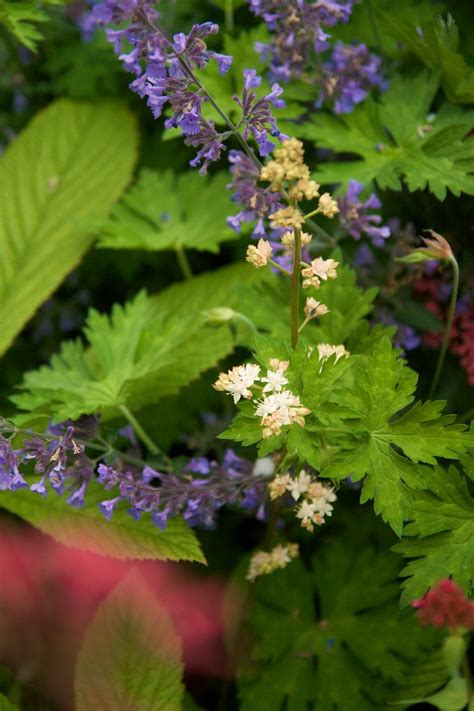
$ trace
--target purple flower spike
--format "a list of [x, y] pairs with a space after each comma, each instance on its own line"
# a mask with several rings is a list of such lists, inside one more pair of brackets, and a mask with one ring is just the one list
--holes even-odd
[[362, 203], [360, 199], [360, 195], [364, 187], [361, 183], [350, 179], [346, 195], [338, 200], [338, 204], [340, 212], [339, 217], [342, 225], [354, 239], [359, 240], [363, 234], [367, 234], [371, 239], [374, 246], [379, 247], [384, 247], [384, 242], [390, 235], [392, 230], [387, 226], [380, 226], [382, 219], [380, 215], [376, 214], [369, 214], [368, 210], [377, 210], [381, 208], [381, 203], [374, 192]]
[[380, 73], [381, 58], [369, 52], [368, 48], [362, 44], [345, 45], [341, 42], [336, 42], [331, 57], [324, 65], [324, 76], [320, 95], [317, 105], [321, 106], [324, 101], [329, 101], [332, 105], [336, 114], [350, 113], [354, 107], [365, 99], [370, 90], [377, 87], [384, 92], [388, 85]]
[[331, 0], [319, 0], [315, 2], [308, 0], [248, 0], [251, 10], [265, 21], [273, 36], [270, 43], [256, 43], [256, 49], [264, 61], [270, 60], [270, 74], [273, 79], [287, 83], [291, 78], [296, 79], [303, 77], [307, 71], [313, 54], [327, 49], [329, 36], [322, 27], [331, 27], [339, 23], [346, 23], [352, 11], [353, 0], [338, 2]]

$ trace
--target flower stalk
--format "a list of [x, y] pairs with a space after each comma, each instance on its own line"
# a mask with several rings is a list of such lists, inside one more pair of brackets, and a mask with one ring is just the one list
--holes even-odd
[[456, 307], [459, 288], [459, 266], [453, 253], [451, 253], [448, 259], [453, 271], [453, 281], [451, 297], [447, 317], [446, 326], [441, 349], [439, 353], [438, 359], [435, 372], [428, 395], [429, 399], [432, 399], [436, 391], [443, 368], [449, 344]]

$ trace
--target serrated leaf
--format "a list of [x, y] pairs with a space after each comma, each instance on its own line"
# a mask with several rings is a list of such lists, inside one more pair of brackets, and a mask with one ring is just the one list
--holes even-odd
[[115, 305], [110, 316], [90, 311], [85, 331], [90, 347], [86, 349], [81, 342], [65, 342], [60, 353], [52, 358], [51, 365], [26, 374], [22, 385], [23, 393], [11, 398], [23, 410], [49, 412], [57, 421], [70, 418], [77, 419], [81, 414], [99, 412], [112, 417], [122, 404], [135, 410], [149, 403], [155, 404], [163, 397], [176, 393], [184, 386], [199, 376], [201, 372], [213, 366], [233, 349], [234, 338], [228, 326], [215, 327], [207, 325], [204, 310], [214, 306], [232, 306], [232, 288], [247, 270], [243, 264], [203, 275], [188, 282], [176, 284], [155, 297], [149, 297], [143, 292], [123, 307]]
[[474, 583], [474, 500], [469, 491], [466, 481], [453, 466], [446, 471], [441, 469], [433, 470], [429, 482], [430, 490], [417, 492], [410, 518], [411, 522], [406, 527], [402, 541], [396, 546], [396, 550], [410, 560], [402, 572], [403, 577], [409, 578], [403, 582], [402, 604], [406, 604], [413, 599], [422, 597], [428, 589], [440, 580], [450, 576], [469, 593]]
[[379, 103], [370, 98], [344, 118], [322, 113], [312, 114], [311, 123], [302, 124], [297, 130], [300, 136], [316, 141], [319, 147], [332, 149], [337, 152], [357, 154], [361, 159], [321, 164], [314, 177], [321, 183], [347, 183], [350, 178], [365, 183], [376, 182], [381, 189], [402, 190], [403, 180], [411, 192], [427, 188], [440, 200], [444, 200], [449, 189], [456, 197], [462, 193], [474, 194], [474, 167], [473, 152], [474, 140], [468, 136], [473, 122], [473, 113], [445, 104], [435, 114], [431, 114], [433, 100], [438, 88], [438, 75], [423, 73], [414, 79], [396, 77]]
[[135, 184], [113, 210], [109, 218], [96, 224], [96, 228], [99, 235], [99, 247], [115, 249], [139, 249], [154, 251], [186, 248], [217, 253], [220, 244], [225, 241], [236, 239], [238, 235], [225, 224], [229, 209], [229, 199], [227, 189], [228, 175], [218, 174], [211, 178], [201, 177], [195, 171], [177, 175], [171, 171], [160, 172], [144, 169]]
[[0, 507], [16, 514], [56, 540], [66, 545], [121, 559], [194, 560], [200, 562], [205, 562], [196, 536], [180, 518], [171, 519], [165, 530], [161, 531], [147, 518], [137, 521], [129, 515], [125, 504], [118, 506], [109, 522], [99, 510], [99, 503], [108, 497], [102, 486], [90, 484], [85, 505], [78, 509], [72, 507], [61, 497], [52, 495], [45, 499], [37, 494], [28, 490], [14, 492], [0, 491]]
[[78, 655], [74, 685], [77, 711], [109, 711], [121, 709], [129, 709], [135, 711], [179, 711], [182, 707], [184, 688], [182, 683], [183, 667], [180, 643], [168, 614], [159, 604], [155, 597], [137, 574], [131, 574], [101, 603], [95, 617], [86, 630], [83, 644]]
[[52, 293], [91, 245], [92, 237], [77, 225], [76, 219], [91, 214], [105, 215], [128, 183], [136, 157], [137, 137], [135, 122], [129, 111], [117, 104], [87, 105], [61, 99], [37, 115], [23, 133], [11, 145], [0, 160], [0, 192], [2, 196], [2, 208], [0, 216], [0, 319], [2, 326], [0, 337], [0, 355], [7, 349], [17, 334], [42, 302]]
[[[398, 686], [403, 684], [412, 662], [429, 649], [436, 637], [432, 632], [413, 626], [413, 612], [399, 612], [397, 587], [398, 559], [389, 553], [376, 553], [371, 545], [355, 548], [349, 535], [327, 542], [315, 557], [310, 574], [297, 560], [284, 570], [261, 578], [255, 585], [249, 623], [257, 641], [250, 660], [241, 671], [239, 690], [243, 711], [258, 708], [270, 711], [306, 709], [340, 711], [353, 708], [362, 711], [380, 711], [395, 693]], [[446, 679], [443, 669], [439, 684]]]
[[19, 41], [29, 49], [34, 51], [38, 42], [43, 36], [36, 24], [45, 22], [48, 18], [41, 6], [44, 5], [61, 4], [67, 0], [46, 0], [42, 3], [25, 0], [26, 1], [10, 0], [0, 0], [0, 23], [4, 25], [16, 38]]
[[442, 84], [449, 100], [454, 103], [469, 104], [474, 103], [474, 69], [467, 64], [462, 54], [458, 51], [459, 35], [454, 19], [449, 14], [445, 17], [439, 15], [428, 22], [417, 24], [411, 22], [401, 13], [396, 14], [382, 10], [379, 15], [383, 28], [398, 41], [403, 43], [423, 64], [431, 69], [442, 71]]
[[[359, 357], [350, 372], [352, 382], [343, 382], [334, 398], [339, 407], [347, 405], [350, 414], [341, 413], [340, 417], [351, 425], [353, 433], [341, 431], [327, 437], [329, 445], [339, 446], [330, 463], [322, 472], [323, 476], [341, 478], [351, 475], [355, 481], [365, 477], [361, 495], [362, 502], [374, 499], [375, 510], [400, 536], [404, 520], [408, 515], [415, 490], [428, 487], [430, 472], [419, 465], [419, 461], [434, 464], [438, 457], [458, 458], [472, 443], [472, 435], [466, 432], [466, 426], [453, 424], [454, 416], [441, 416], [442, 403], [418, 403], [397, 420], [391, 419], [412, 403], [417, 377], [391, 347], [386, 338], [369, 354]], [[405, 456], [401, 456], [395, 448], [402, 451]]]

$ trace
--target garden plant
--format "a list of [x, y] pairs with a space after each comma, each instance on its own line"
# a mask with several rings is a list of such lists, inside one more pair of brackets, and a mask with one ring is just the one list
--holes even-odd
[[467, 0], [140, 0], [0, 0], [0, 711], [368, 711], [409, 710], [474, 711], [473, 673], [474, 585], [474, 265], [474, 10]]

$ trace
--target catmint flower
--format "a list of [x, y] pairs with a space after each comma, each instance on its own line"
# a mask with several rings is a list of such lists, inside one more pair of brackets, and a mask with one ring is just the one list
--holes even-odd
[[352, 1], [321, 0], [314, 2], [303, 0], [249, 0], [250, 9], [265, 21], [272, 35], [270, 43], [257, 43], [256, 48], [264, 61], [270, 60], [270, 77], [286, 83], [293, 79], [301, 78], [305, 75], [314, 53], [318, 53], [327, 48], [329, 36], [322, 27], [332, 27], [340, 22], [348, 22], [352, 9]]
[[381, 226], [382, 219], [380, 215], [376, 214], [369, 214], [369, 211], [378, 210], [383, 206], [374, 192], [363, 202], [359, 199], [364, 186], [356, 180], [350, 180], [348, 184], [346, 195], [338, 200], [340, 214], [339, 218], [342, 226], [354, 239], [359, 240], [363, 234], [367, 234], [375, 247], [382, 247], [386, 239], [390, 237], [391, 231], [389, 225]]
[[333, 105], [334, 113], [339, 114], [350, 113], [356, 105], [363, 101], [371, 89], [377, 87], [383, 91], [387, 88], [387, 84], [380, 73], [381, 58], [369, 52], [368, 48], [363, 44], [353, 44], [347, 45], [342, 42], [336, 42], [329, 59], [323, 65], [322, 85], [317, 107], [321, 106], [324, 101], [328, 101]]
[[248, 246], [246, 256], [246, 260], [256, 268], [260, 268], [267, 265], [272, 256], [272, 248], [268, 240], [260, 239], [257, 246], [251, 245]]
[[265, 225], [265, 220], [270, 214], [283, 207], [283, 198], [281, 194], [273, 191], [269, 188], [264, 188], [258, 185], [260, 171], [252, 159], [247, 156], [243, 151], [231, 150], [229, 154], [229, 160], [231, 164], [230, 170], [232, 177], [232, 181], [227, 187], [234, 192], [232, 200], [242, 206], [243, 208], [238, 214], [227, 219], [227, 224], [236, 231], [240, 232], [243, 223], [256, 222], [252, 235], [256, 238], [262, 238], [267, 236]]
[[260, 367], [254, 364], [244, 364], [246, 365], [237, 366], [233, 368], [226, 373], [221, 373], [213, 386], [217, 391], [226, 391], [233, 396], [234, 403], [236, 403], [243, 397], [247, 399], [252, 399], [253, 395], [250, 389], [259, 379]]
[[23, 449], [15, 450], [12, 446], [11, 442], [0, 435], [0, 491], [11, 490], [15, 490], [28, 486], [20, 473], [19, 468], [23, 458]]
[[283, 569], [294, 559], [298, 556], [299, 551], [298, 544], [277, 545], [271, 552], [262, 551], [258, 552], [252, 556], [250, 563], [248, 572], [246, 577], [250, 582], [254, 582], [256, 578], [262, 575], [271, 573], [278, 569]]
[[[146, 466], [140, 474], [119, 470], [101, 463], [98, 468], [99, 480], [107, 491], [117, 490], [117, 495], [100, 503], [100, 509], [106, 518], [110, 519], [118, 504], [125, 501], [130, 506], [128, 513], [137, 520], [145, 513], [150, 514], [153, 522], [161, 531], [165, 529], [170, 518], [180, 515], [192, 526], [203, 526], [211, 529], [215, 524], [217, 511], [225, 505], [236, 505], [242, 508], [255, 510], [258, 517], [264, 515], [266, 492], [266, 477], [255, 476], [253, 463], [239, 457], [230, 450], [227, 454], [222, 466], [210, 461], [203, 475], [192, 475], [189, 466], [180, 474], [163, 473]], [[196, 461], [190, 465], [196, 469]], [[204, 468], [202, 460], [198, 468]]]
[[474, 602], [467, 597], [462, 588], [448, 578], [440, 582], [422, 598], [413, 601], [412, 605], [417, 611], [418, 618], [422, 624], [447, 629], [452, 631], [460, 628], [464, 630], [474, 630]]
[[279, 131], [272, 111], [272, 107], [277, 109], [285, 107], [285, 102], [279, 98], [284, 91], [276, 82], [272, 85], [271, 92], [260, 98], [251, 90], [261, 85], [262, 78], [252, 69], [247, 69], [243, 72], [245, 80], [242, 100], [238, 95], [233, 95], [233, 100], [238, 104], [242, 111], [242, 120], [245, 127], [242, 135], [246, 141], [252, 135], [257, 143], [261, 155], [266, 157], [275, 147], [275, 143], [270, 140], [269, 136], [276, 138], [281, 141], [287, 137]]

